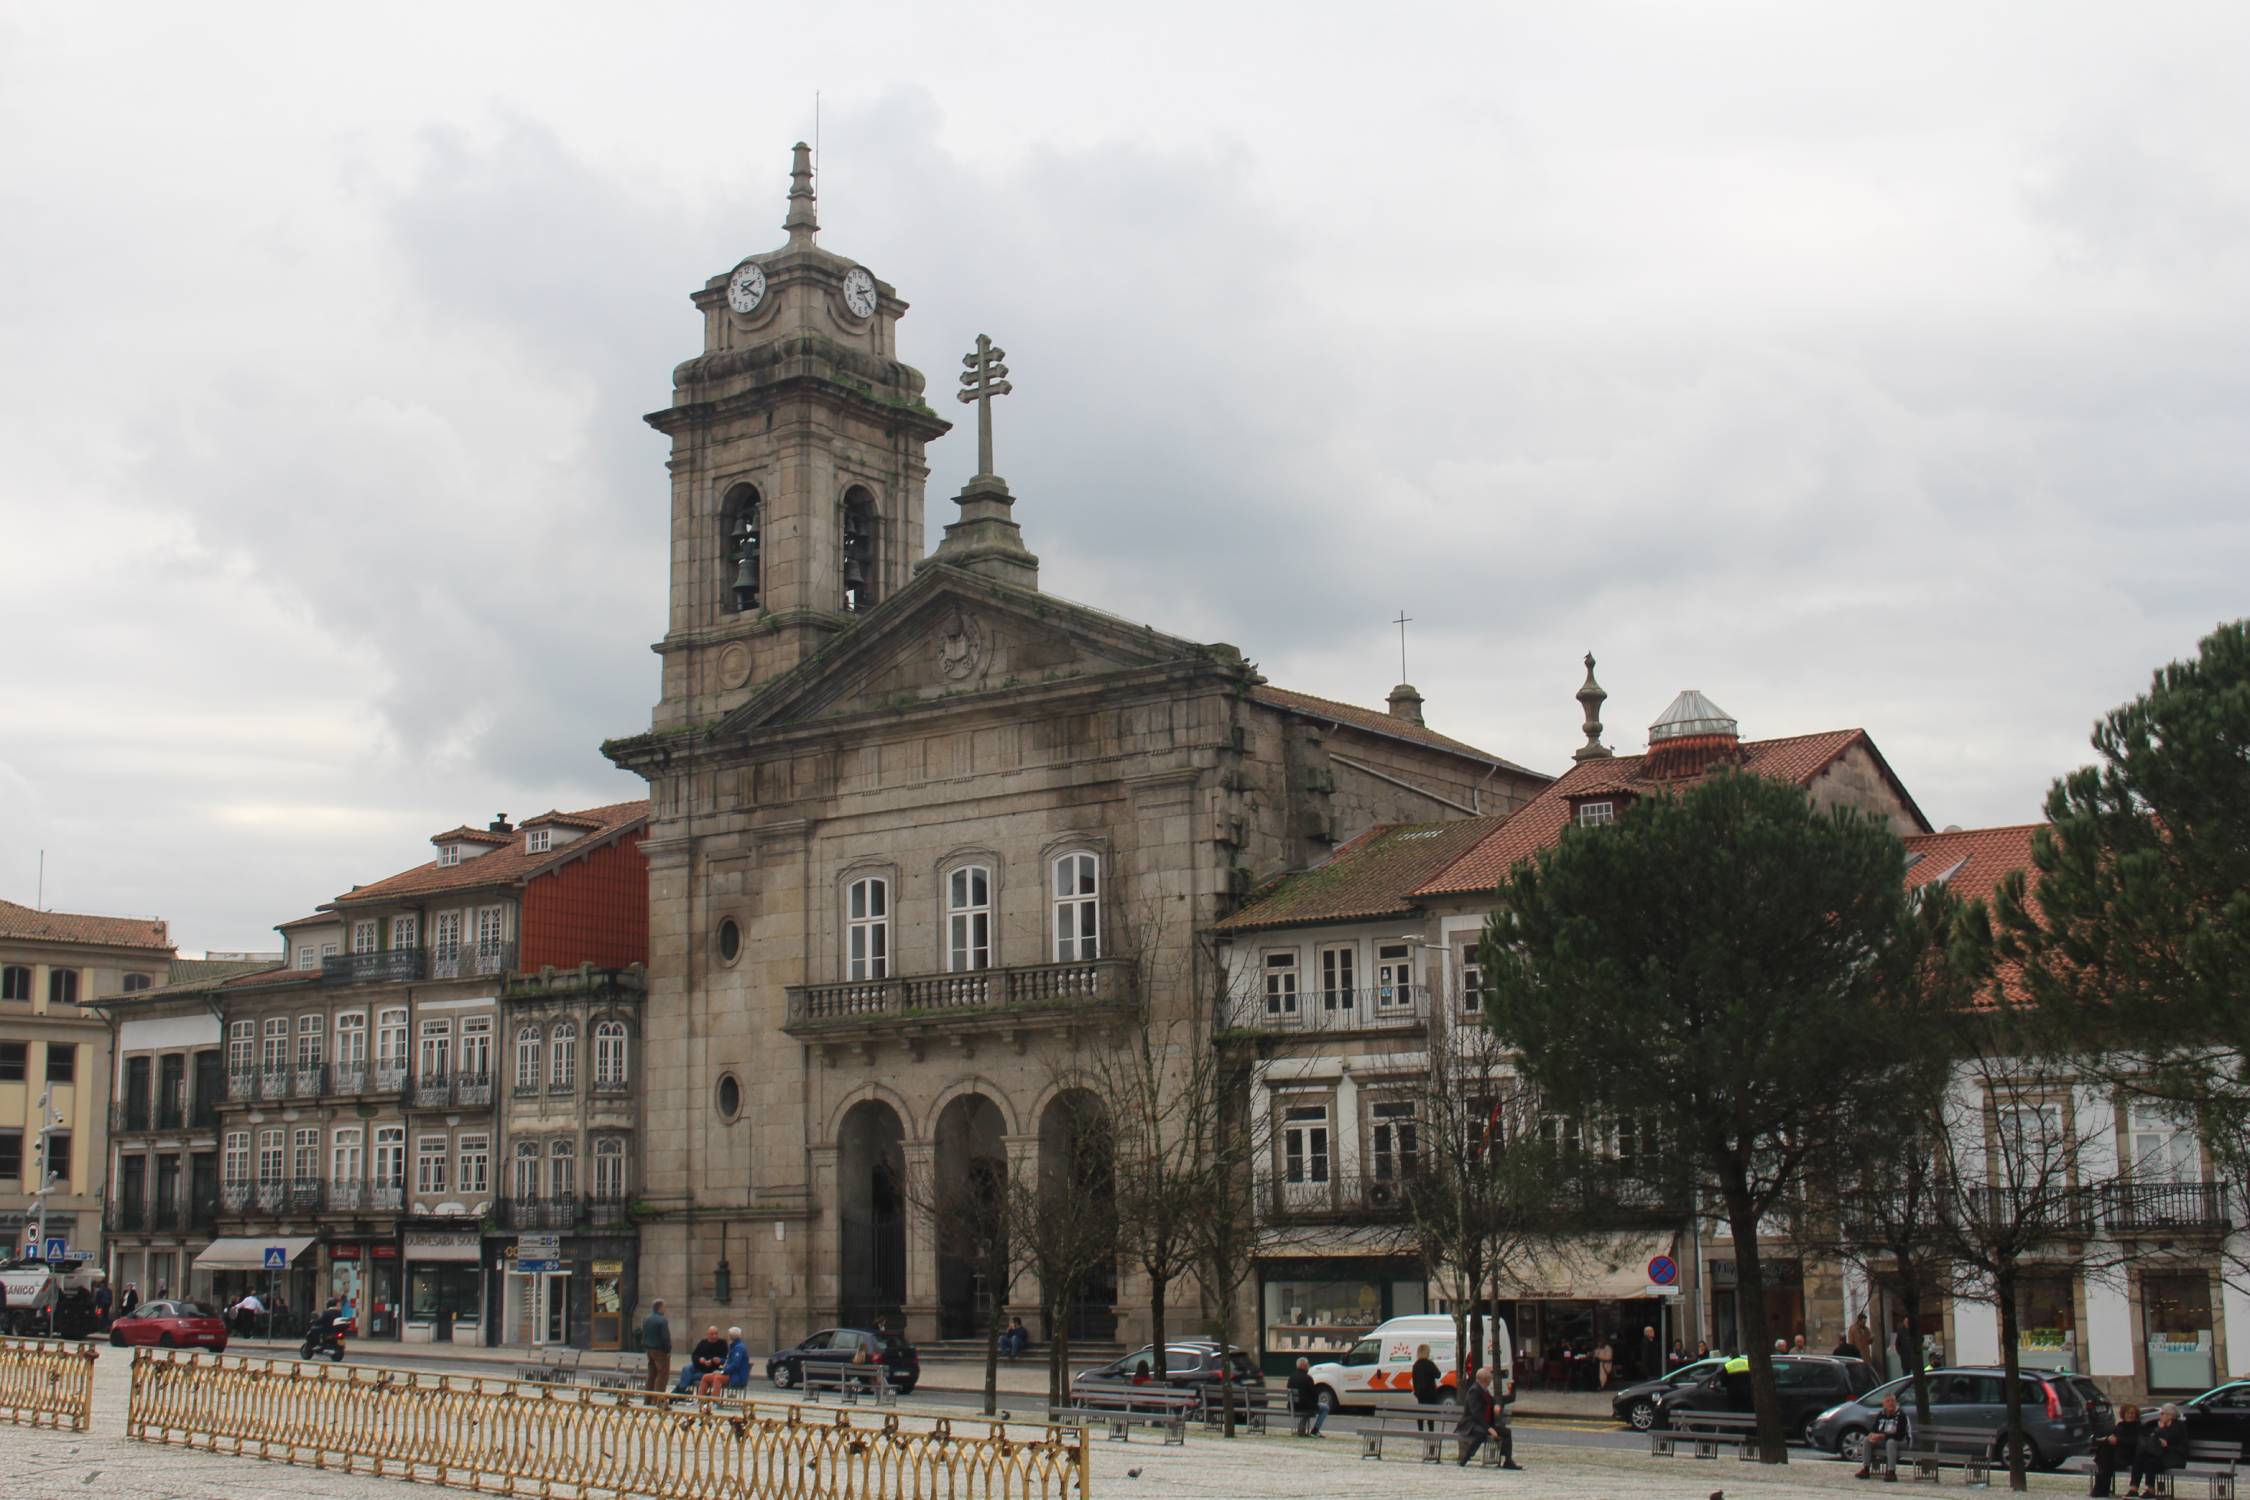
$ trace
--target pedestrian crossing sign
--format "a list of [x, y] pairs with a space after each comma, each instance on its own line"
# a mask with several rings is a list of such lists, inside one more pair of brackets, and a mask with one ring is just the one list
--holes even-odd
[[263, 1251], [263, 1268], [270, 1270], [287, 1270], [287, 1258], [284, 1246], [266, 1246]]

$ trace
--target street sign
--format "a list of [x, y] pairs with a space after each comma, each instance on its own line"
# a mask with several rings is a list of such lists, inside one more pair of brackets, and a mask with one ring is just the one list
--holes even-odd
[[1684, 1289], [1676, 1283], [1660, 1284], [1651, 1282], [1647, 1289], [1647, 1295], [1652, 1298], [1678, 1298], [1684, 1295]]
[[69, 1258], [69, 1248], [67, 1239], [60, 1237], [49, 1237], [45, 1242], [45, 1253], [44, 1258], [50, 1261], [65, 1260]]
[[263, 1254], [263, 1268], [269, 1270], [284, 1270], [288, 1268], [287, 1256], [285, 1247], [276, 1245], [264, 1247]]
[[1647, 1267], [1648, 1282], [1653, 1286], [1674, 1286], [1678, 1278], [1678, 1267], [1672, 1256], [1659, 1254], [1650, 1260]]
[[555, 1233], [523, 1234], [518, 1238], [517, 1251], [519, 1262], [526, 1259], [537, 1260], [557, 1260], [561, 1253], [560, 1235]]
[[519, 1257], [515, 1264], [515, 1268], [518, 1273], [527, 1275], [538, 1274], [555, 1274], [562, 1271], [561, 1261], [552, 1259], [528, 1260]]

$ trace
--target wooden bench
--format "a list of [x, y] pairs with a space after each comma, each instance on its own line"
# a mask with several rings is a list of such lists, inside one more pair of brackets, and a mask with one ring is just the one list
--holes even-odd
[[825, 1367], [805, 1366], [802, 1373], [802, 1388], [807, 1402], [817, 1402], [823, 1392], [833, 1391], [842, 1405], [858, 1404], [863, 1395], [878, 1406], [897, 1404], [898, 1392], [884, 1364], [841, 1364]]
[[1898, 1463], [1909, 1468], [1908, 1479], [1940, 1483], [1944, 1465], [1962, 1466], [1966, 1484], [1987, 1486], [1997, 1461], [1995, 1454], [2001, 1437], [1995, 1429], [1933, 1425], [1914, 1429], [1910, 1445], [1899, 1452]]
[[1752, 1414], [1685, 1409], [1669, 1413], [1669, 1426], [1650, 1429], [1651, 1457], [1674, 1456], [1683, 1446], [1697, 1459], [1718, 1459], [1721, 1449], [1732, 1445], [1739, 1459], [1756, 1459], [1756, 1416]]
[[[1287, 1422], [1292, 1418], [1286, 1390], [1263, 1388], [1252, 1389], [1237, 1385], [1234, 1389], [1233, 1405], [1237, 1421], [1243, 1427], [1261, 1434], [1271, 1433], [1275, 1421]], [[1221, 1388], [1215, 1385], [1203, 1389], [1196, 1419], [1207, 1428], [1223, 1428], [1225, 1417], [1225, 1395]]]
[[2194, 1441], [2188, 1443], [2186, 1463], [2183, 1467], [2169, 1469], [2159, 1476], [2157, 1486], [2159, 1495], [2175, 1495], [2180, 1481], [2195, 1481], [2203, 1483], [2211, 1500], [2235, 1500], [2237, 1493], [2236, 1471], [2241, 1459], [2241, 1449], [2236, 1443], [2220, 1441]]
[[1166, 1446], [1184, 1445], [1186, 1421], [1201, 1400], [1196, 1392], [1143, 1389], [1130, 1391], [1080, 1390], [1071, 1405], [1048, 1407], [1048, 1422], [1067, 1425], [1104, 1426], [1111, 1441], [1129, 1441], [1131, 1428], [1136, 1423], [1158, 1428]]
[[[1437, 1406], [1418, 1413], [1387, 1411], [1374, 1416], [1371, 1424], [1359, 1429], [1362, 1446], [1360, 1458], [1382, 1460], [1385, 1441], [1392, 1439], [1407, 1439], [1420, 1444], [1420, 1462], [1436, 1463], [1444, 1461], [1446, 1445], [1456, 1441], [1455, 1426], [1459, 1419], [1457, 1407]], [[1502, 1461], [1499, 1443], [1487, 1442], [1479, 1449], [1488, 1465], [1497, 1466]]]

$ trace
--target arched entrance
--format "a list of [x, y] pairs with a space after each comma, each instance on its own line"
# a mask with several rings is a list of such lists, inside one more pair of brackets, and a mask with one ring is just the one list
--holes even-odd
[[851, 1327], [870, 1327], [878, 1314], [889, 1316], [894, 1326], [903, 1327], [906, 1274], [903, 1129], [895, 1110], [879, 1100], [865, 1100], [851, 1108], [839, 1129], [837, 1179], [839, 1218], [839, 1321]]
[[953, 1099], [940, 1114], [935, 1133], [935, 1183], [939, 1334], [945, 1338], [971, 1338], [987, 1327], [992, 1299], [1006, 1295], [1006, 1287], [986, 1284], [996, 1265], [985, 1246], [1003, 1231], [1007, 1185], [1004, 1120], [996, 1104], [984, 1095], [970, 1094]]
[[[1105, 1221], [1112, 1217], [1113, 1187], [1110, 1130], [1100, 1100], [1084, 1089], [1059, 1091], [1042, 1112], [1039, 1124], [1039, 1154], [1042, 1191], [1064, 1193], [1089, 1203]], [[1071, 1339], [1109, 1340], [1116, 1336], [1117, 1267], [1114, 1251], [1061, 1298], [1055, 1313], [1065, 1322]]]

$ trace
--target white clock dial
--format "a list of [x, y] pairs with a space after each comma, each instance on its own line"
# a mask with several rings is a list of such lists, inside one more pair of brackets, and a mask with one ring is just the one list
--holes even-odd
[[766, 278], [762, 268], [755, 264], [746, 262], [736, 268], [728, 282], [727, 295], [730, 307], [739, 314], [747, 315], [757, 308], [765, 295], [767, 287]]
[[847, 306], [853, 315], [863, 318], [870, 316], [877, 306], [877, 295], [874, 278], [865, 268], [854, 268], [846, 274], [843, 283], [843, 294]]

